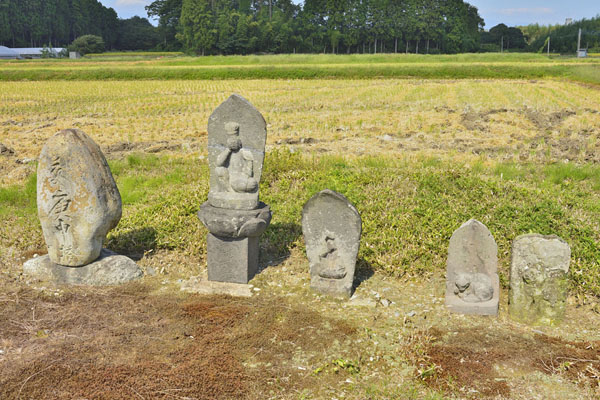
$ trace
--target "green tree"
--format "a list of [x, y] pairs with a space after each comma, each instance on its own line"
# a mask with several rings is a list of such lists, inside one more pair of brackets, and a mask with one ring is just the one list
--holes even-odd
[[183, 0], [182, 7], [182, 12], [180, 21], [182, 29], [182, 33], [177, 35], [178, 38], [189, 51], [204, 55], [212, 50], [216, 43], [217, 33], [214, 22], [214, 14], [207, 0]]
[[160, 41], [160, 34], [158, 28], [156, 28], [145, 18], [135, 16], [131, 18], [119, 21], [119, 34], [115, 46], [121, 50], [150, 50], [156, 48]]
[[105, 51], [105, 45], [104, 41], [101, 36], [91, 35], [83, 35], [74, 40], [69, 47], [69, 51], [74, 51], [78, 52], [83, 55], [91, 53], [101, 53]]
[[176, 38], [177, 33], [180, 31], [180, 19], [182, 12], [182, 8], [183, 0], [157, 0], [145, 7], [149, 18], [159, 18], [158, 27], [162, 42], [161, 47], [165, 50], [178, 50], [181, 48], [181, 44]]

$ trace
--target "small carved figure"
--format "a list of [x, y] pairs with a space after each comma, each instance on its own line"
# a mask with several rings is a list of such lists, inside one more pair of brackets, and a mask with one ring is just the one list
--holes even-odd
[[487, 315], [497, 315], [499, 300], [499, 278], [497, 272], [497, 245], [489, 229], [484, 224], [472, 218], [455, 230], [450, 239], [448, 250], [445, 302], [450, 311], [464, 314]]
[[328, 279], [343, 279], [346, 275], [346, 270], [341, 263], [337, 253], [337, 247], [335, 244], [335, 238], [329, 233], [325, 238], [325, 247], [319, 256], [319, 260], [318, 275], [323, 278]]
[[233, 122], [229, 122], [224, 125], [228, 136], [227, 138], [226, 147], [217, 157], [216, 164], [217, 165], [216, 172], [220, 179], [221, 187], [223, 191], [231, 191], [241, 193], [250, 193], [258, 191], [258, 183], [254, 176], [254, 158], [251, 152], [243, 148], [239, 134], [240, 124]]
[[460, 273], [456, 276], [454, 294], [461, 298], [464, 302], [482, 302], [492, 299], [494, 292], [492, 282], [489, 276], [482, 273], [475, 273], [471, 274], [467, 273]]

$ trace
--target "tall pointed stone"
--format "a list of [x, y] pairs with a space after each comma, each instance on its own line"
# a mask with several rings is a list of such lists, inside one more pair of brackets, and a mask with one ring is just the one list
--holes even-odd
[[209, 231], [207, 238], [208, 279], [212, 281], [239, 283], [246, 283], [258, 272], [259, 252], [259, 237], [267, 227], [271, 218], [270, 208], [259, 200], [259, 185], [263, 167], [266, 139], [266, 123], [260, 112], [241, 96], [234, 94], [218, 107], [211, 115], [208, 122], [208, 154], [210, 173], [210, 188], [207, 202], [200, 207], [198, 217]]
[[82, 131], [75, 129], [66, 129], [50, 138], [43, 148], [39, 158], [37, 177], [37, 198], [38, 212], [44, 237], [48, 250], [48, 254], [28, 261], [24, 264], [24, 272], [35, 277], [61, 284], [106, 285], [120, 284], [141, 277], [143, 272], [132, 260], [102, 248], [107, 233], [117, 225], [121, 217], [122, 208], [121, 197], [107, 162], [98, 145]]
[[451, 311], [464, 314], [497, 315], [499, 300], [499, 278], [497, 274], [497, 245], [492, 235], [485, 225], [475, 219], [471, 219], [455, 231], [450, 239], [447, 263], [447, 270], [446, 305]]
[[307, 256], [309, 260], [311, 280], [311, 288], [323, 293], [335, 296], [350, 297], [354, 278], [356, 262], [359, 248], [362, 229], [362, 222], [359, 213], [346, 197], [334, 191], [326, 189], [313, 196], [303, 207], [302, 218], [302, 228], [306, 246]]
[[37, 197], [38, 213], [51, 262], [67, 266], [82, 266], [90, 263], [99, 257], [107, 233], [117, 225], [121, 217], [122, 209], [121, 197], [106, 160], [98, 145], [82, 131], [75, 129], [66, 129], [51, 137], [41, 151], [38, 164]]

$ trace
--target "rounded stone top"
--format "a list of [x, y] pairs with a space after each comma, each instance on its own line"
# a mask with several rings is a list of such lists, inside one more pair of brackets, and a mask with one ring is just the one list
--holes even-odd
[[319, 238], [323, 232], [328, 232], [335, 233], [344, 240], [359, 242], [362, 231], [362, 221], [359, 212], [344, 195], [329, 189], [326, 189], [314, 195], [304, 206], [302, 213], [302, 226], [304, 235], [309, 241], [313, 238]]

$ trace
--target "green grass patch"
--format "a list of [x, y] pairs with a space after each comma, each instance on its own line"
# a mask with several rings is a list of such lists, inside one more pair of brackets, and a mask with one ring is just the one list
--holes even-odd
[[555, 59], [536, 54], [466, 54], [445, 56], [409, 55], [384, 54], [380, 55], [298, 55], [252, 56], [170, 57], [159, 59], [123, 56], [97, 58], [93, 57], [87, 60], [33, 60], [0, 62], [0, 81], [45, 80], [197, 80], [248, 79], [358, 79], [391, 78], [454, 79], [526, 79], [561, 78], [590, 83], [600, 83], [600, 61], [593, 59], [559, 58]]
[[16, 186], [0, 187], [0, 216], [15, 215], [21, 217], [34, 214], [37, 215], [36, 194], [36, 175], [34, 174], [28, 178], [24, 186]]
[[[470, 218], [475, 218], [487, 225], [498, 243], [500, 272], [503, 282], [507, 282], [512, 240], [524, 233], [556, 234], [566, 240], [572, 248], [572, 261], [570, 269], [571, 287], [576, 291], [600, 296], [600, 235], [597, 224], [600, 217], [597, 194], [599, 167], [564, 163], [542, 166], [534, 164], [502, 164], [487, 166], [481, 162], [471, 165], [436, 159], [407, 160], [384, 157], [349, 158], [328, 156], [307, 156], [280, 150], [267, 153], [261, 186], [261, 199], [272, 207], [273, 217], [270, 227], [261, 238], [262, 260], [284, 259], [294, 247], [302, 250], [301, 213], [304, 203], [318, 191], [329, 188], [340, 192], [356, 205], [363, 219], [363, 233], [359, 255], [359, 268], [368, 268], [394, 276], [419, 276], [445, 272], [448, 240], [455, 229]], [[195, 215], [208, 193], [208, 169], [205, 162], [184, 158], [134, 155], [122, 160], [110, 162], [124, 201], [124, 213], [120, 224], [109, 236], [108, 246], [123, 253], [142, 252], [152, 249], [174, 249], [196, 257], [204, 257], [206, 231]], [[33, 221], [38, 217], [35, 211], [35, 181], [32, 177], [23, 188], [9, 187], [0, 190], [0, 206]], [[32, 236], [41, 234], [33, 230]]]

